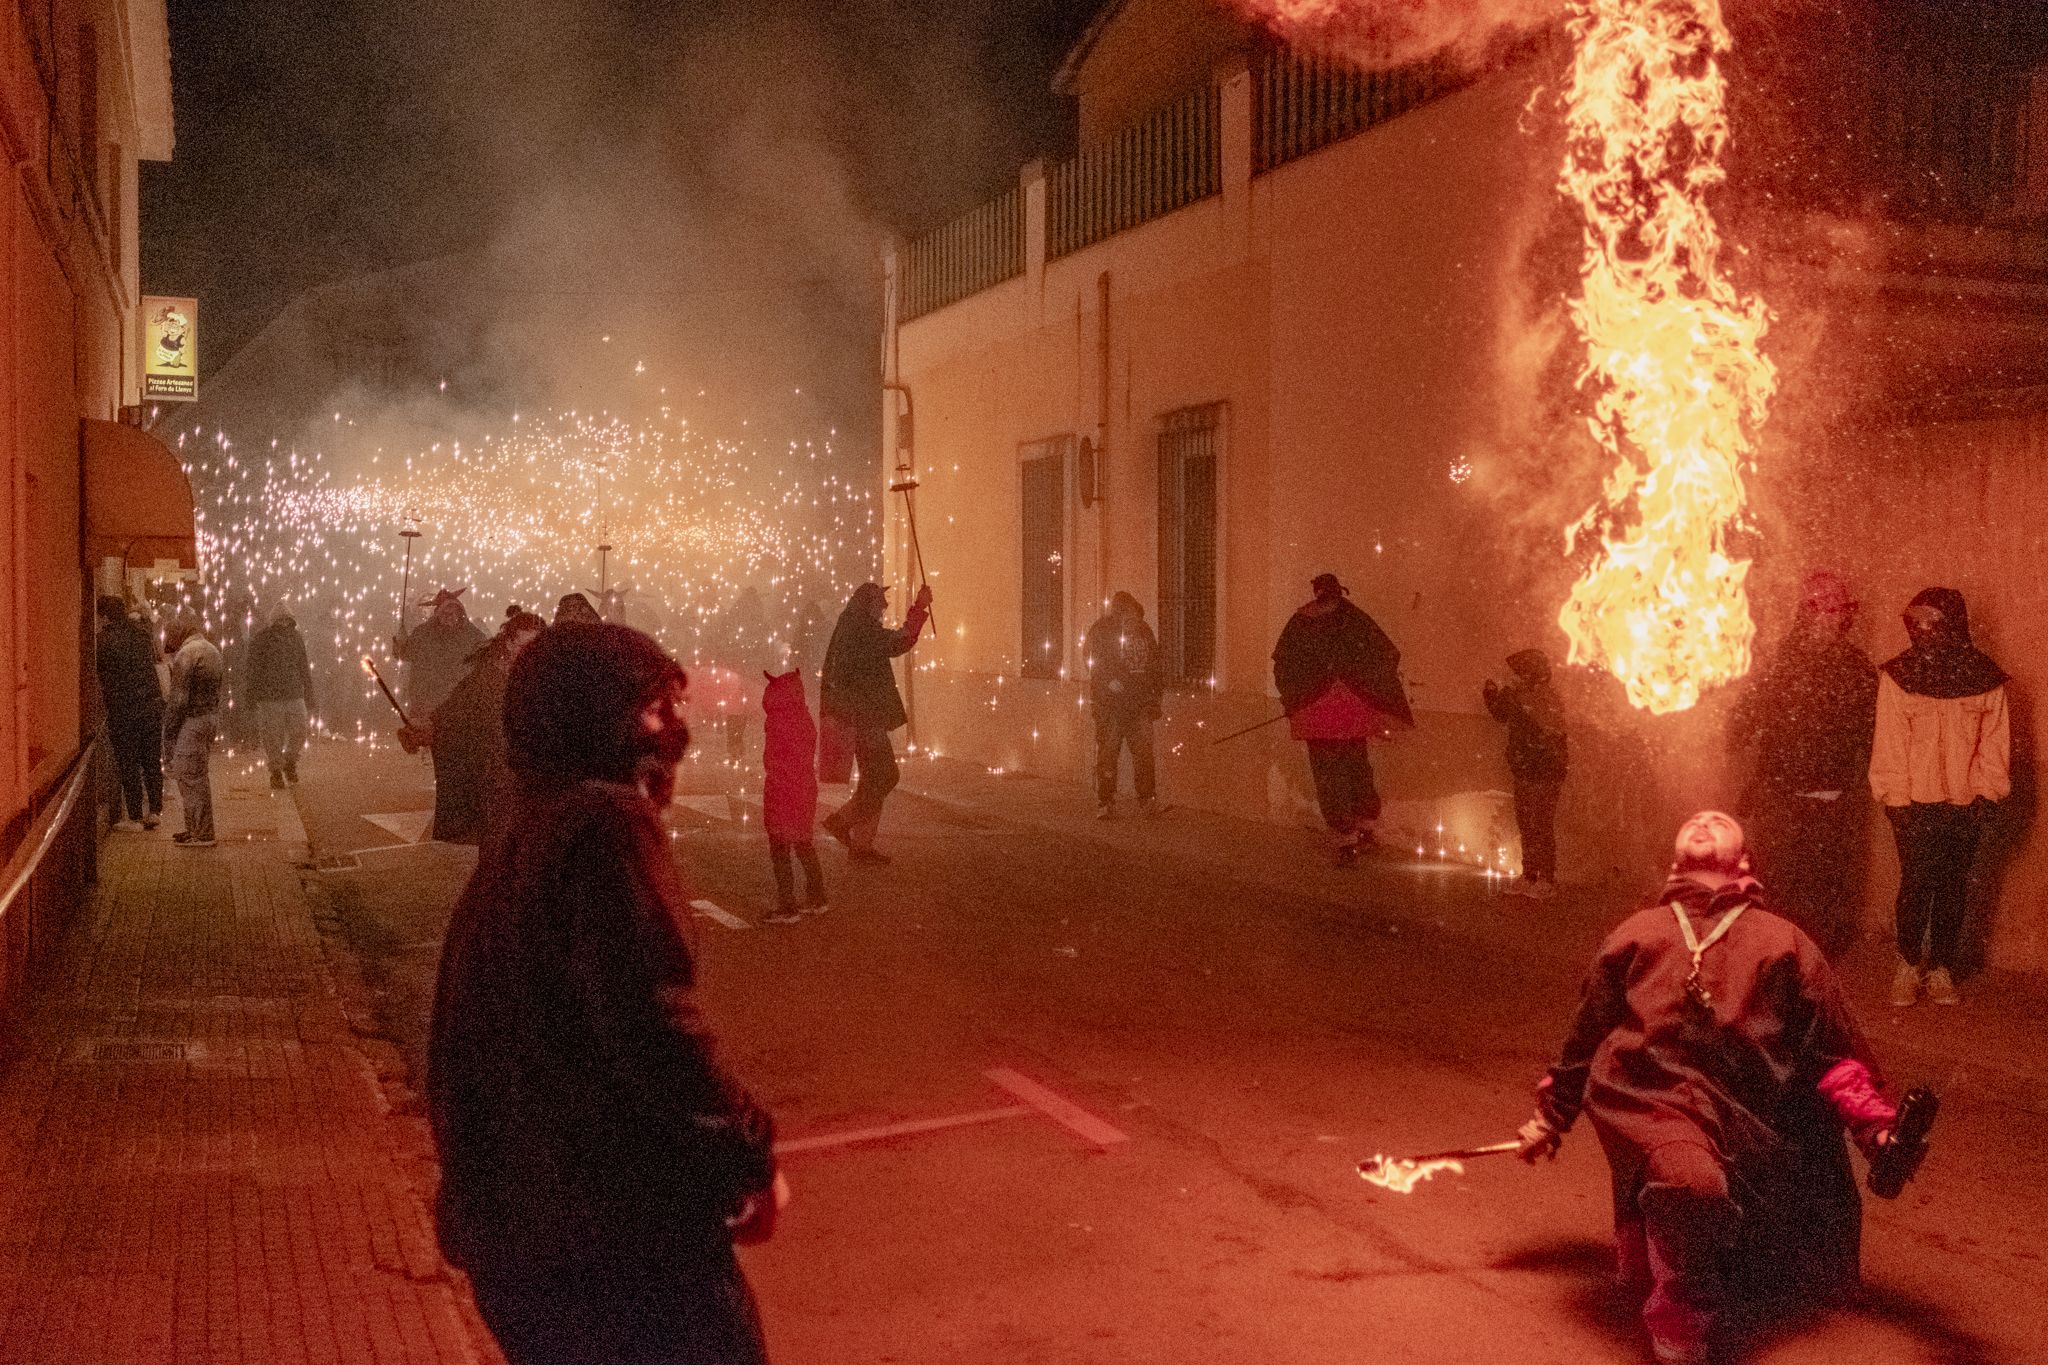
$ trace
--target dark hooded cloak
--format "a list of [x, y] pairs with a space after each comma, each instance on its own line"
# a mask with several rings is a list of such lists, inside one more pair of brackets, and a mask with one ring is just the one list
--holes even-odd
[[1945, 700], [1980, 695], [2001, 685], [2008, 675], [1971, 642], [1966, 601], [1955, 589], [1933, 587], [1922, 590], [1908, 607], [1933, 607], [1942, 614], [1938, 625], [1884, 665], [1884, 669], [1906, 693]]

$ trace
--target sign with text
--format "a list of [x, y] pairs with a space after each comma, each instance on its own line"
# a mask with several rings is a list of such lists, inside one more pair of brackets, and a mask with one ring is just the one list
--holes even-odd
[[196, 401], [197, 395], [198, 328], [196, 298], [144, 297], [143, 302], [143, 398], [176, 401]]

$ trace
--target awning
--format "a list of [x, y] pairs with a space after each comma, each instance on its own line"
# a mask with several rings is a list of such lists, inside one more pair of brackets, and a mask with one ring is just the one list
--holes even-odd
[[179, 458], [159, 440], [138, 428], [108, 420], [84, 419], [81, 436], [85, 477], [85, 538], [89, 563], [113, 557], [130, 566], [146, 567], [158, 560], [176, 559], [182, 567], [197, 570], [193, 497]]

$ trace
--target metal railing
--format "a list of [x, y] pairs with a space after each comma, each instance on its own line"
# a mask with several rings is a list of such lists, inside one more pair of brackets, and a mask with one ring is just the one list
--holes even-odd
[[64, 928], [64, 916], [81, 902], [92, 877], [93, 837], [89, 825], [97, 819], [95, 802], [79, 802], [99, 770], [94, 760], [97, 744], [87, 744], [30, 822], [16, 850], [0, 873], [0, 954], [0, 1021], [11, 1019], [20, 1008], [26, 990], [45, 951]]
[[1472, 83], [1474, 75], [1445, 60], [1432, 60], [1378, 70], [1368, 70], [1340, 57], [1286, 48], [1266, 52], [1255, 64], [1253, 174], [1262, 173], [1371, 128]]
[[1024, 234], [1021, 193], [1013, 189], [908, 242], [901, 262], [899, 320], [908, 322], [1024, 272]]
[[1055, 259], [1221, 191], [1220, 93], [1214, 85], [1197, 90], [1086, 149], [1049, 171], [1047, 186], [1046, 256]]

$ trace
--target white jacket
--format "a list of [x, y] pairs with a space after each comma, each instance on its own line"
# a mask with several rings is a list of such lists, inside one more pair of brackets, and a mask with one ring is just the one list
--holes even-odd
[[1869, 779], [1875, 800], [1889, 807], [1914, 803], [1966, 805], [1977, 799], [2002, 800], [2010, 794], [2010, 726], [2005, 687], [2001, 685], [1981, 694], [1956, 698], [1935, 698], [1905, 692], [1889, 675], [1881, 672]]

